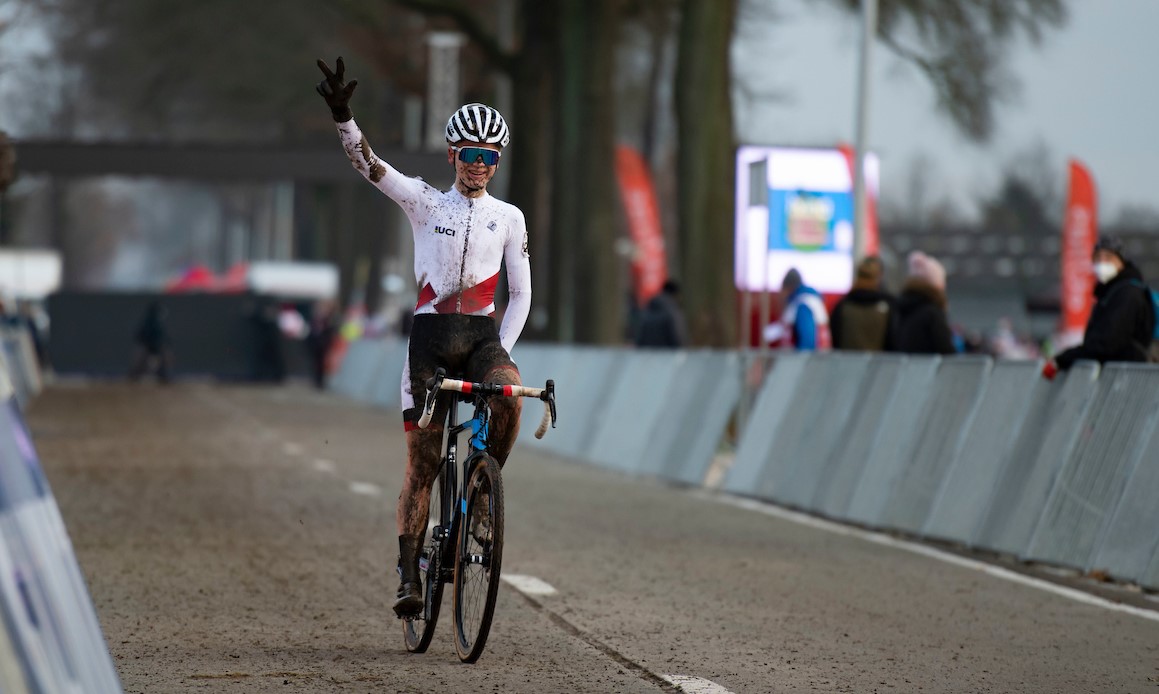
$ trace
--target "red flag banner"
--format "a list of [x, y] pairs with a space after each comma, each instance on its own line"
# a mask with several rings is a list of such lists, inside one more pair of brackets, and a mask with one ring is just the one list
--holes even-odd
[[1091, 264], [1091, 258], [1097, 234], [1096, 192], [1092, 177], [1084, 165], [1073, 159], [1069, 161], [1069, 187], [1062, 233], [1061, 272], [1062, 335], [1065, 342], [1080, 341], [1092, 307], [1095, 280]]
[[640, 153], [628, 146], [618, 145], [616, 149], [616, 173], [628, 222], [629, 232], [635, 247], [631, 268], [635, 289], [635, 298], [641, 305], [658, 293], [668, 276], [664, 243], [655, 191], [648, 167]]
[[[864, 251], [867, 256], [876, 256], [879, 252], [879, 240], [875, 193], [868, 187], [868, 177], [866, 177], [865, 198], [865, 232]], [[855, 181], [855, 154], [853, 146], [843, 143], [838, 146], [846, 160], [849, 169], [851, 192]]]

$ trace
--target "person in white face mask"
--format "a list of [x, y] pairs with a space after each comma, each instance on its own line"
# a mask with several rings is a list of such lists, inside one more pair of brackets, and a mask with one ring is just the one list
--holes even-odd
[[1101, 237], [1095, 245], [1092, 260], [1094, 272], [1097, 282], [1093, 292], [1096, 300], [1086, 327], [1082, 344], [1061, 353], [1043, 367], [1043, 375], [1050, 380], [1060, 370], [1066, 370], [1077, 360], [1140, 362], [1148, 360], [1148, 350], [1155, 327], [1155, 315], [1150, 296], [1139, 270], [1126, 256], [1123, 244], [1115, 237]]

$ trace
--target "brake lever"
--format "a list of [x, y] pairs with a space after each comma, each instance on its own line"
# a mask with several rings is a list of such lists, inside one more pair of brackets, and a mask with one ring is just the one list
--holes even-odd
[[546, 383], [546, 398], [550, 412], [552, 428], [556, 428], [557, 413], [556, 406], [554, 381], [549, 379]]
[[446, 374], [445, 369], [441, 367], [436, 369], [435, 375], [426, 381], [427, 391], [423, 409], [424, 414], [429, 418], [433, 413], [437, 400], [437, 396]]

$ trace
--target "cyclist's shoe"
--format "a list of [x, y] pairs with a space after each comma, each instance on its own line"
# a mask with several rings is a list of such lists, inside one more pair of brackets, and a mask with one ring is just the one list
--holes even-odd
[[400, 578], [400, 584], [393, 607], [398, 617], [410, 617], [419, 614], [422, 610], [424, 603], [419, 568], [419, 555], [421, 547], [421, 537], [399, 536], [399, 545], [400, 549], [398, 571]]
[[397, 616], [401, 618], [417, 616], [423, 611], [424, 603], [420, 582], [404, 582], [400, 584], [393, 607]]

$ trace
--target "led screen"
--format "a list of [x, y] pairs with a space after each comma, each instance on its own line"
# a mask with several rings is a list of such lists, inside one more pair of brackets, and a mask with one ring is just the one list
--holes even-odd
[[[806, 283], [823, 293], [846, 293], [851, 286], [854, 242], [854, 211], [850, 159], [838, 149], [818, 149], [741, 146], [737, 152], [736, 260], [735, 282], [738, 289], [752, 291], [779, 290], [784, 274], [791, 268], [797, 268]], [[877, 197], [878, 159], [871, 153], [866, 159], [867, 192], [872, 200]]]

